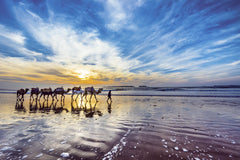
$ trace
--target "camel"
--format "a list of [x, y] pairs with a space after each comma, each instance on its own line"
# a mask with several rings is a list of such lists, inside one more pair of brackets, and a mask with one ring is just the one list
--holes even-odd
[[98, 102], [96, 95], [97, 94], [101, 93], [103, 89], [104, 88], [99, 88], [97, 92], [93, 87], [94, 86], [90, 87], [85, 88], [85, 89], [84, 93], [82, 97], [86, 97], [85, 98], [87, 102], [87, 97], [88, 91], [91, 95], [90, 98], [90, 102], [93, 95], [94, 95], [96, 101]]
[[[24, 89], [26, 90], [22, 89], [17, 90], [17, 100], [23, 100], [24, 102], [24, 94], [26, 94], [27, 93], [29, 89], [28, 88]], [[21, 99], [20, 97], [21, 95]]]
[[45, 89], [41, 89], [40, 93], [41, 92], [40, 98], [39, 96], [39, 101], [43, 95], [44, 96], [44, 100], [46, 100], [45, 96], [47, 96], [47, 101], [49, 97], [49, 95], [52, 96], [53, 99], [52, 93], [53, 95], [53, 92], [51, 88], [43, 88]]
[[81, 86], [78, 87], [73, 87], [72, 90], [72, 100], [73, 98], [73, 97], [76, 93], [77, 97], [75, 99], [76, 101], [79, 96], [80, 94], [82, 99], [82, 95], [84, 92], [81, 88]]
[[63, 99], [64, 101], [65, 97], [64, 94], [68, 93], [71, 89], [69, 87], [66, 92], [63, 88], [64, 87], [60, 87], [58, 88], [57, 88], [53, 91], [54, 95], [54, 97], [58, 100], [57, 98], [57, 94], [60, 94], [61, 96], [61, 101]]
[[41, 92], [38, 87], [36, 88], [31, 88], [31, 92], [30, 99], [30, 101], [32, 97], [33, 99], [33, 95], [36, 95], [36, 99], [38, 99], [38, 96]]

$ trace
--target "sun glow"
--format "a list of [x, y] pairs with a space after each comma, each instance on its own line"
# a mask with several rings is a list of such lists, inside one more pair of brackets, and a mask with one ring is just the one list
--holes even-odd
[[90, 74], [90, 72], [85, 70], [78, 70], [77, 72], [78, 76], [80, 79], [84, 79], [85, 80], [89, 78]]

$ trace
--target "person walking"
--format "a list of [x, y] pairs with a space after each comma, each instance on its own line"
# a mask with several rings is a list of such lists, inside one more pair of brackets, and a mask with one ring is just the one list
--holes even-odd
[[109, 99], [112, 103], [111, 93], [111, 90], [109, 90], [108, 95], [108, 97], [107, 102]]

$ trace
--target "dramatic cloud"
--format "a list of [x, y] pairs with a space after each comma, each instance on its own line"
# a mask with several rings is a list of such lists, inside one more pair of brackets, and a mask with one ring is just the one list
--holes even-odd
[[239, 50], [240, 36], [239, 32], [240, 26], [239, 18], [240, 13], [239, 9], [240, 3], [236, 1], [223, 1], [216, 3], [208, 1], [200, 2], [178, 1], [146, 1], [140, 0], [120, 1], [110, 0], [106, 1], [100, 0], [85, 2], [78, 1], [72, 2], [57, 0], [43, 2], [27, 1], [18, 2], [14, 1], [2, 4], [9, 11], [0, 16], [0, 80], [4, 85], [6, 81], [15, 82], [31, 82], [71, 84], [113, 84], [150, 85], [205, 85], [214, 83], [229, 84], [237, 84], [240, 76]]

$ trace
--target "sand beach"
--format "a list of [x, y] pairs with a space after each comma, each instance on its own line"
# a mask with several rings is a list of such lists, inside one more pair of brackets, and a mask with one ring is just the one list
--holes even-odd
[[98, 95], [99, 103], [92, 99], [91, 103], [84, 100], [71, 101], [71, 95], [66, 95], [64, 103], [48, 101], [29, 101], [29, 95], [25, 95], [26, 97], [23, 103], [19, 102], [16, 103], [16, 94], [2, 93], [0, 95], [1, 106], [0, 119], [0, 159], [48, 159], [52, 160], [61, 159], [167, 159], [240, 159], [240, 117], [239, 115], [240, 99], [235, 97], [200, 97], [178, 96], [125, 96], [118, 94], [113, 95], [113, 103], [106, 103], [106, 94]]

